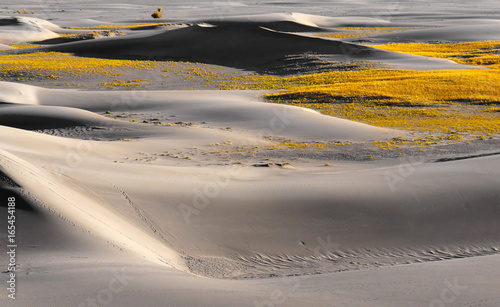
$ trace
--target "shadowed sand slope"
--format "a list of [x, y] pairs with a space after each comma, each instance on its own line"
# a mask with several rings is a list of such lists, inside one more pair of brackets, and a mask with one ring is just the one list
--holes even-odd
[[[266, 69], [266, 65], [279, 63], [289, 56], [310, 53], [324, 55], [332, 62], [366, 62], [381, 63], [396, 68], [421, 70], [438, 69], [460, 69], [473, 68], [447, 60], [395, 53], [376, 49], [363, 45], [290, 32], [320, 32], [325, 30], [334, 31], [337, 27], [361, 26], [365, 27], [390, 26], [390, 22], [378, 19], [362, 17], [340, 17], [336, 18], [294, 13], [290, 14], [271, 14], [228, 18], [204, 19], [193, 25], [175, 29], [147, 31], [142, 33], [119, 37], [107, 37], [99, 39], [65, 43], [28, 50], [9, 51], [13, 53], [37, 52], [41, 50], [73, 53], [78, 55], [111, 58], [188, 60], [260, 71]], [[377, 37], [378, 41], [390, 40], [394, 41], [418, 40], [419, 36], [434, 40], [443, 39], [448, 36], [450, 40], [458, 39], [464, 33], [470, 36], [489, 37], [496, 31], [494, 21], [489, 23], [467, 26], [471, 29], [467, 33], [457, 25], [451, 26], [444, 24], [432, 29], [423, 29], [390, 35]], [[39, 40], [57, 37], [57, 33], [77, 31], [77, 30], [62, 29], [46, 21], [25, 17], [20, 18], [5, 19], [21, 29], [32, 27], [36, 27], [40, 36]], [[51, 32], [52, 36], [42, 35], [46, 32]], [[19, 38], [24, 39], [24, 31]]]
[[64, 44], [45, 48], [52, 51], [71, 52], [86, 54], [93, 54], [105, 56], [141, 57], [156, 58], [178, 58], [194, 60], [203, 59], [207, 61], [222, 61], [226, 64], [233, 62], [250, 65], [260, 64], [279, 59], [288, 54], [300, 54], [308, 51], [335, 54], [341, 54], [345, 51], [351, 49], [362, 57], [379, 52], [372, 48], [334, 41], [326, 41], [319, 38], [310, 38], [287, 33], [277, 32], [254, 25], [242, 25], [238, 27], [230, 26], [219, 27], [215, 26], [195, 26], [162, 32], [157, 34], [139, 37], [130, 37]]
[[109, 240], [114, 244], [133, 252], [137, 252], [144, 257], [154, 262], [165, 264], [181, 269], [184, 267], [183, 262], [166, 246], [142, 232], [129, 222], [120, 218], [120, 214], [110, 211], [102, 203], [102, 199], [96, 198], [90, 190], [72, 188], [54, 178], [52, 175], [28, 162], [5, 151], [0, 150], [0, 170], [30, 194], [34, 198], [48, 205], [50, 209], [56, 212], [65, 218], [76, 222], [80, 227], [93, 232], [102, 239]]
[[[174, 115], [178, 121], [193, 122], [198, 125], [202, 123], [220, 127], [231, 127], [262, 136], [272, 134], [306, 140], [361, 140], [379, 138], [389, 138], [401, 133], [393, 130], [375, 127], [355, 122], [323, 115], [317, 112], [297, 107], [264, 103], [253, 93], [237, 93], [214, 91], [162, 91], [134, 92], [126, 91], [100, 92], [44, 89], [37, 87], [4, 82], [0, 82], [0, 101], [8, 102], [12, 104], [29, 104], [78, 108], [91, 111], [136, 112], [141, 111], [148, 112], [154, 117]], [[60, 117], [60, 121], [69, 120], [83, 120], [82, 116], [87, 113], [71, 111], [71, 117], [68, 108], [52, 109], [53, 112], [43, 109], [13, 108], [4, 105], [6, 125], [12, 125], [10, 117], [17, 111], [16, 116], [28, 116], [28, 110], [46, 110], [38, 113], [37, 117], [42, 118], [44, 114], [50, 114], [51, 118]], [[87, 125], [94, 125], [95, 117], [85, 118]], [[46, 123], [52, 122], [46, 117]]]
[[[88, 92], [69, 90], [53, 90], [4, 82], [0, 84], [5, 104], [0, 107], [0, 124], [21, 128], [76, 125], [110, 129], [116, 140], [129, 137], [134, 130], [137, 140], [133, 142], [83, 140], [70, 129], [59, 137], [1, 126], [1, 171], [31, 195], [68, 220], [119, 247], [158, 263], [164, 262], [200, 275], [231, 278], [328, 272], [368, 267], [482, 255], [498, 252], [498, 197], [499, 173], [490, 166], [499, 162], [497, 155], [442, 163], [410, 165], [347, 171], [300, 168], [261, 168], [237, 166], [216, 167], [217, 156], [204, 158], [209, 166], [202, 168], [192, 166], [178, 167], [163, 159], [151, 164], [127, 158], [180, 150], [184, 151], [229, 139], [238, 144], [265, 143], [263, 136], [282, 136], [307, 140], [375, 140], [393, 137], [396, 132], [326, 116], [296, 107], [267, 104], [255, 98], [254, 93], [209, 91], [105, 92]], [[163, 114], [174, 115], [178, 121], [195, 123], [188, 127], [155, 126], [110, 119], [89, 111], [140, 112], [160, 119]], [[412, 168], [412, 175], [402, 180], [394, 180], [402, 167]]]
[[[257, 25], [244, 23], [237, 26], [224, 26], [198, 25], [177, 29], [124, 37], [105, 38], [97, 40], [74, 42], [39, 48], [48, 51], [68, 52], [83, 55], [113, 58], [170, 59], [195, 61], [256, 70], [265, 68], [265, 64], [283, 60], [287, 56], [308, 53], [317, 53], [331, 56], [330, 60], [339, 62], [362, 61], [381, 62], [395, 67], [417, 69], [454, 69], [467, 67], [447, 60], [400, 54], [376, 49], [366, 46], [333, 40], [275, 31]], [[31, 51], [17, 51], [22, 53]]]
[[[138, 150], [151, 154], [166, 148], [200, 144], [202, 136], [179, 135], [177, 142], [171, 137], [157, 137], [132, 143], [73, 140], [2, 127], [0, 143], [4, 149], [0, 156], [1, 171], [52, 210], [98, 237], [157, 263], [165, 262], [177, 268], [187, 267], [192, 273], [214, 277], [255, 277], [353, 270], [375, 266], [469, 257], [497, 253], [500, 248], [498, 238], [500, 209], [498, 205], [500, 172], [490, 167], [498, 163], [499, 155], [434, 164], [412, 165], [413, 174], [402, 181], [393, 181], [391, 175], [399, 173], [399, 166], [344, 172], [301, 169], [268, 169], [235, 167], [181, 168], [158, 164], [129, 163], [123, 164], [112, 163], [121, 156], [133, 156]], [[71, 158], [78, 151], [80, 159]], [[23, 139], [22, 143], [12, 141]]]
[[[59, 36], [56, 32], [63, 30], [54, 24], [42, 19], [27, 17], [12, 17], [0, 16], [0, 43], [13, 43], [37, 41], [54, 38]], [[3, 49], [1, 45], [0, 49]]]
[[387, 26], [391, 24], [389, 21], [375, 18], [363, 17], [330, 17], [298, 13], [278, 13], [257, 15], [228, 17], [210, 18], [198, 20], [197, 23], [206, 23], [218, 26], [235, 27], [259, 26], [285, 32], [315, 32], [342, 27], [368, 27]]
[[22, 106], [2, 106], [0, 109], [0, 124], [6, 126], [24, 129], [51, 129], [77, 126], [106, 125], [105, 120], [96, 114], [78, 109], [59, 107]]
[[[74, 261], [46, 261], [43, 268], [30, 270], [20, 269], [24, 274], [19, 276], [19, 283], [23, 288], [23, 296], [19, 296], [14, 303], [0, 296], [1, 306], [31, 306], [35, 298], [39, 306], [84, 306], [90, 301], [95, 300], [98, 293], [109, 288], [109, 283], [119, 277], [122, 282], [115, 285], [124, 291], [114, 295], [111, 306], [127, 307], [167, 305], [176, 306], [259, 306], [289, 306], [294, 307], [313, 306], [324, 307], [357, 306], [362, 307], [385, 306], [402, 306], [415, 307], [428, 306], [432, 301], [435, 306], [440, 306], [442, 292], [447, 302], [452, 300], [455, 305], [478, 305], [494, 307], [500, 303], [500, 298], [496, 295], [498, 283], [496, 272], [499, 268], [499, 255], [491, 256], [388, 267], [383, 267], [367, 270], [307, 276], [296, 276], [250, 280], [217, 280], [198, 277], [143, 263], [139, 266], [137, 260], [105, 262], [95, 262], [88, 260], [84, 263]], [[54, 290], [54, 285], [64, 290], [64, 296], [46, 296]]]
[[[258, 101], [252, 94], [207, 91], [193, 92], [86, 92], [66, 90], [52, 90], [1, 82], [6, 94], [1, 100], [10, 102], [0, 107], [4, 122], [16, 117], [22, 122], [35, 118], [38, 124], [65, 124], [68, 119], [78, 125], [91, 125], [112, 130], [116, 138], [126, 138], [132, 130], [141, 132], [134, 142], [84, 140], [66, 129], [68, 138], [47, 135], [0, 125], [0, 165], [2, 172], [36, 200], [79, 227], [112, 244], [155, 263], [162, 263], [200, 275], [227, 278], [257, 277], [356, 270], [375, 266], [459, 258], [497, 253], [500, 247], [498, 239], [500, 210], [498, 205], [500, 172], [490, 166], [498, 164], [499, 155], [446, 162], [346, 169], [298, 167], [294, 168], [260, 168], [238, 165], [217, 167], [218, 156], [202, 155], [205, 167], [182, 163], [173, 164], [166, 158], [144, 161], [135, 157], [162, 157], [161, 153], [189, 151], [228, 139], [237, 144], [256, 144], [268, 142], [259, 133], [264, 130], [267, 136], [287, 136], [296, 139], [316, 140], [320, 139], [375, 140], [393, 137], [395, 132], [322, 115], [299, 108], [278, 106]], [[74, 108], [147, 113], [160, 118], [162, 114], [175, 115], [177, 120], [195, 122], [189, 127], [153, 126], [110, 119]], [[272, 129], [272, 120], [284, 117], [288, 122]], [[401, 169], [412, 171], [401, 180]], [[229, 124], [233, 127], [230, 131], [222, 128]]]

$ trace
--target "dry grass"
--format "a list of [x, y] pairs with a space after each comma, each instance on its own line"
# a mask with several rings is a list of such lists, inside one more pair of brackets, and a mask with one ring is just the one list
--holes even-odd
[[404, 31], [407, 30], [416, 29], [418, 28], [402, 27], [341, 27], [343, 28], [338, 28], [339, 32], [331, 33], [320, 33], [316, 36], [338, 39], [367, 37], [381, 35]]
[[377, 47], [387, 50], [452, 59], [460, 63], [485, 66], [492, 69], [430, 71], [426, 72], [403, 70], [376, 69], [342, 72], [332, 72], [288, 78], [279, 82], [287, 82], [289, 91], [266, 95], [272, 102], [292, 104], [317, 110], [325, 114], [357, 121], [377, 126], [449, 134], [459, 133], [475, 135], [482, 138], [500, 133], [500, 114], [497, 109], [500, 102], [500, 56], [497, 54], [500, 42], [479, 42], [472, 43], [435, 45], [431, 44], [391, 44]]
[[[46, 52], [38, 52], [26, 54], [0, 54], [0, 80], [6, 81], [29, 82], [36, 80], [50, 80], [53, 85], [61, 84], [85, 87], [90, 79], [98, 79], [102, 81], [97, 85], [97, 89], [107, 89], [124, 88], [128, 89], [143, 88], [148, 85], [163, 86], [173, 77], [181, 77], [187, 82], [197, 82], [202, 84], [206, 87], [212, 87], [224, 89], [228, 89], [242, 80], [246, 80], [255, 87], [263, 87], [268, 85], [261, 85], [261, 80], [254, 75], [250, 76], [243, 76], [237, 72], [223, 73], [220, 68], [207, 64], [191, 62], [160, 61], [142, 60], [123, 60], [83, 57], [79, 57], [68, 53]], [[133, 75], [149, 76], [148, 80], [136, 81]], [[31, 48], [33, 45], [15, 45], [16, 48]], [[276, 79], [272, 83], [276, 88], [280, 88]], [[69, 77], [77, 84], [66, 82]], [[119, 77], [128, 74], [128, 78]], [[271, 84], [271, 80], [266, 83]]]
[[292, 77], [282, 77], [217, 73], [212, 66], [198, 63], [118, 60], [77, 57], [63, 53], [39, 53], [16, 55], [0, 55], [0, 79], [21, 82], [36, 79], [48, 79], [63, 82], [65, 76], [85, 78], [97, 75], [114, 78], [100, 84], [100, 88], [134, 88], [149, 84], [149, 80], [120, 80], [115, 77], [125, 70], [143, 70], [158, 75], [159, 82], [167, 81], [173, 74], [183, 76], [188, 83], [199, 77], [208, 86], [215, 84], [221, 89], [270, 89], [287, 90], [265, 96], [272, 102], [292, 104], [317, 110], [325, 114], [379, 126], [419, 131], [430, 131], [438, 135], [471, 134], [479, 138], [492, 136], [500, 133], [500, 69], [499, 42], [478, 42], [457, 44], [390, 44], [376, 47], [387, 50], [452, 59], [460, 63], [485, 66], [491, 69], [463, 70], [419, 71], [380, 69], [368, 69], [353, 71], [337, 71]]
[[500, 58], [498, 55], [500, 51], [500, 42], [496, 41], [484, 41], [482, 42], [472, 42], [452, 44], [434, 44], [412, 43], [391, 43], [384, 45], [377, 45], [372, 47], [390, 51], [440, 58], [444, 58], [449, 59], [461, 64], [476, 65], [487, 66], [485, 67], [500, 69]]
[[132, 29], [139, 30], [142, 28], [156, 27], [163, 26], [171, 25], [171, 23], [163, 22], [165, 23], [146, 23], [127, 25], [103, 25], [92, 27], [71, 27], [68, 29], [75, 29], [94, 30], [109, 30], [128, 29]]
[[98, 75], [109, 76], [114, 74], [116, 68], [145, 69], [158, 68], [158, 63], [154, 61], [113, 60], [105, 59], [75, 57], [69, 54], [52, 52], [40, 52], [36, 53], [15, 55], [0, 55], [0, 77], [6, 79], [19, 78], [19, 81], [44, 78], [54, 79], [69, 75], [77, 77], [82, 76]]

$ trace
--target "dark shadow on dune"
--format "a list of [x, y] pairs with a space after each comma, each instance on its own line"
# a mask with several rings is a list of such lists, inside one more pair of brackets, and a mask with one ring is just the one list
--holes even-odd
[[21, 210], [34, 212], [38, 210], [23, 197], [19, 192], [20, 186], [16, 183], [9, 177], [0, 171], [0, 208], [8, 208], [8, 201], [7, 201], [9, 197], [15, 197], [16, 210]]
[[13, 17], [8, 17], [10, 18], [1, 18], [0, 21], [0, 26], [4, 26], [15, 25], [20, 24], [20, 23], [17, 18]]
[[99, 125], [102, 121], [100, 117], [94, 114], [89, 112], [71, 108], [43, 106], [37, 106], [17, 104], [0, 104], [0, 125], [14, 128], [30, 130], [56, 129], [74, 127], [83, 127]]
[[455, 161], [461, 160], [478, 158], [491, 156], [500, 155], [500, 152], [492, 152], [494, 153], [489, 153], [473, 155], [464, 156], [448, 158], [443, 158], [435, 160], [434, 163], [450, 162]]
[[476, 105], [499, 105], [500, 103], [500, 101], [484, 101], [468, 99], [462, 99], [456, 100], [458, 99], [452, 99], [454, 100], [449, 100], [455, 103], [471, 104]]
[[[335, 62], [352, 62], [361, 61], [386, 53], [369, 47], [344, 42], [275, 31], [254, 25], [224, 27], [198, 26], [188, 27], [151, 34], [106, 38], [60, 44], [23, 52], [35, 52], [40, 50], [73, 53], [79, 56], [86, 56], [102, 58], [123, 59], [167, 60], [200, 62], [226, 66], [255, 71], [262, 71], [270, 66], [274, 67], [291, 65], [286, 62], [287, 57], [310, 53], [317, 54], [323, 54], [335, 57]], [[297, 67], [301, 65], [299, 60]]]
[[261, 21], [257, 23], [253, 22], [231, 21], [224, 20], [224, 21], [211, 20], [207, 20], [206, 23], [219, 27], [240, 28], [253, 27], [258, 26], [262, 27], [276, 31], [287, 32], [331, 32], [333, 29], [327, 29], [319, 27], [306, 25], [297, 22], [291, 21]]
[[41, 41], [35, 42], [32, 44], [43, 45], [54, 45], [67, 43], [80, 41], [96, 39], [95, 35], [90, 34], [86, 34], [86, 35], [77, 36], [73, 37], [61, 37], [49, 39]]
[[0, 106], [9, 106], [9, 105], [11, 106], [16, 105], [14, 103], [10, 102], [4, 101], [0, 99]]
[[83, 122], [76, 120], [66, 119], [62, 119], [58, 117], [50, 118], [50, 116], [39, 117], [34, 115], [17, 115], [1, 116], [0, 114], [0, 125], [15, 128], [29, 130], [36, 130], [49, 129], [64, 128], [80, 126], [86, 126], [87, 124]]
[[[122, 36], [126, 35], [122, 32], [112, 30], [94, 30], [90, 33], [85, 33], [73, 36], [69, 36], [53, 38], [35, 42], [32, 44], [39, 45], [55, 45], [73, 42], [90, 40], [99, 39], [107, 37], [113, 37]], [[129, 29], [134, 31], [136, 29]]]

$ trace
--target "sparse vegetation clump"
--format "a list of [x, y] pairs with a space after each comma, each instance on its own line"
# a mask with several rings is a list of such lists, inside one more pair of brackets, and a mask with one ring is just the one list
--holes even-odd
[[152, 13], [152, 14], [151, 16], [156, 19], [158, 19], [162, 17], [161, 13], [159, 11], [157, 12]]
[[139, 23], [141, 24], [123, 25], [102, 25], [91, 27], [70, 27], [69, 29], [90, 30], [111, 30], [126, 29], [130, 29], [139, 30], [142, 28], [149, 28], [153, 26], [163, 26], [171, 24], [169, 23]]
[[398, 32], [411, 29], [419, 29], [416, 27], [342, 27], [338, 28], [339, 32], [329, 33], [320, 33], [316, 36], [338, 39], [351, 38], [358, 38], [362, 37], [373, 36]]
[[[151, 70], [161, 68], [159, 63], [155, 61], [144, 61], [122, 60], [76, 57], [66, 53], [46, 52], [37, 52], [37, 53], [13, 55], [0, 55], [0, 80], [10, 80], [18, 78], [22, 81], [38, 79], [58, 79], [64, 76], [73, 76], [77, 77], [93, 75], [112, 76], [120, 69], [126, 68], [130, 69]], [[139, 87], [145, 80], [136, 79], [127, 81], [117, 80], [110, 82], [102, 82], [101, 86], [106, 87]]]
[[18, 14], [34, 14], [33, 10], [32, 12], [29, 12], [29, 11], [25, 9], [21, 10], [23, 11], [19, 10], [14, 11]]
[[474, 65], [478, 65], [487, 67], [500, 69], [500, 58], [499, 54], [500, 50], [500, 41], [482, 41], [478, 42], [470, 42], [450, 44], [436, 44], [414, 43], [391, 43], [384, 45], [371, 46], [373, 47], [385, 50], [403, 53], [425, 56], [449, 59], [461, 64]]

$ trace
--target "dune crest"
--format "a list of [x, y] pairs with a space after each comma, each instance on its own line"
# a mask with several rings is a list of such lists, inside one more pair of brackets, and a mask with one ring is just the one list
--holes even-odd
[[[243, 21], [239, 20], [234, 21], [215, 22], [207, 22], [217, 26], [196, 25], [170, 30], [160, 30], [127, 36], [115, 37], [107, 37], [96, 40], [88, 40], [65, 43], [28, 50], [17, 50], [9, 52], [16, 54], [43, 51], [68, 52], [83, 56], [126, 59], [179, 60], [193, 61], [259, 71], [266, 68], [270, 65], [282, 62], [291, 55], [317, 54], [326, 56], [330, 61], [342, 63], [351, 62], [365, 62], [380, 63], [398, 68], [421, 70], [440, 69], [459, 69], [478, 68], [470, 66], [462, 65], [448, 60], [403, 54], [381, 50], [359, 44], [274, 30], [284, 27], [282, 22], [278, 22], [279, 26], [274, 22], [267, 23]], [[294, 19], [293, 23], [302, 27], [312, 27]]]
[[[93, 197], [93, 192], [73, 188], [71, 183], [65, 183], [58, 180], [50, 174], [28, 162], [13, 155], [4, 150], [0, 150], [0, 170], [25, 189], [34, 197], [48, 206], [48, 209], [55, 211], [63, 217], [78, 226], [117, 246], [138, 254], [147, 259], [156, 263], [165, 264], [180, 269], [186, 269], [182, 259], [174, 252], [157, 239], [139, 229], [115, 212], [111, 212], [102, 205], [102, 199]], [[8, 132], [3, 128], [3, 133]]]
[[15, 43], [34, 42], [58, 37], [60, 36], [56, 33], [62, 29], [58, 26], [45, 20], [31, 17], [4, 17], [0, 16], [0, 43]]

